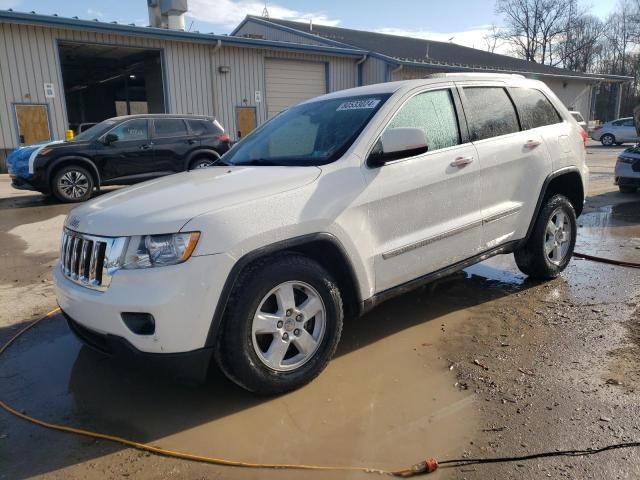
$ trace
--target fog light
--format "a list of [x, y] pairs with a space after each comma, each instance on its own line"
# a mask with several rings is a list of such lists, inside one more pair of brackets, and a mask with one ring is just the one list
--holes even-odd
[[155, 331], [155, 321], [153, 315], [146, 313], [140, 313], [122, 312], [121, 317], [126, 326], [134, 333], [140, 335], [152, 335]]

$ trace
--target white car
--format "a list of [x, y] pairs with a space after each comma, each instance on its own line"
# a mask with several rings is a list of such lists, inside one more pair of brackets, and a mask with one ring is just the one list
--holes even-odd
[[571, 115], [582, 128], [586, 131], [588, 130], [588, 125], [581, 113], [578, 111], [568, 111]]
[[615, 184], [618, 186], [621, 193], [635, 193], [640, 186], [640, 146], [635, 146], [627, 149], [618, 156], [615, 168]]
[[74, 209], [65, 221], [59, 266], [55, 270], [56, 297], [72, 329], [89, 345], [111, 354], [125, 349], [147, 357], [188, 361], [207, 366], [212, 355], [229, 378], [250, 391], [269, 394], [296, 389], [320, 374], [336, 350], [344, 319], [362, 314], [382, 301], [497, 254], [514, 253], [519, 269], [537, 280], [559, 276], [570, 260], [576, 239], [576, 216], [582, 212], [588, 177], [584, 146], [586, 135], [555, 95], [541, 82], [510, 75], [459, 74], [355, 88], [322, 96], [297, 105], [270, 120], [233, 147], [222, 159], [227, 165], [177, 174], [104, 195]]
[[608, 122], [594, 128], [590, 135], [592, 139], [601, 142], [603, 146], [622, 145], [620, 144], [631, 142], [635, 143], [640, 141], [637, 134], [633, 117], [627, 117]]

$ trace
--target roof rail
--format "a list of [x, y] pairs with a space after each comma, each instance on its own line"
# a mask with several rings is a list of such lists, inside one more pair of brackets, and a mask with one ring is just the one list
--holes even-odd
[[466, 77], [499, 78], [519, 78], [523, 79], [527, 78], [522, 74], [500, 73], [474, 72], [468, 72], [458, 72], [436, 73], [430, 74], [425, 76], [424, 78], [431, 78], [454, 77]]

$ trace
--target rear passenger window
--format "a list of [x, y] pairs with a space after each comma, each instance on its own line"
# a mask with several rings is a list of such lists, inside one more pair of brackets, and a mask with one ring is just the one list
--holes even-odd
[[424, 129], [426, 135], [429, 151], [432, 151], [460, 144], [460, 138], [457, 118], [450, 90], [446, 90], [431, 91], [416, 95], [407, 102], [400, 110], [387, 128], [404, 128], [408, 127]]
[[622, 126], [628, 127], [632, 127], [635, 126], [633, 119], [627, 119], [622, 122]]
[[187, 135], [187, 131], [186, 126], [184, 121], [180, 119], [160, 119], [154, 121], [155, 133], [155, 137], [162, 137], [185, 136]]
[[471, 140], [475, 141], [512, 133], [519, 131], [518, 119], [513, 105], [504, 88], [498, 87], [465, 87], [464, 91], [467, 101], [466, 113], [470, 130]]
[[219, 134], [223, 132], [211, 121], [203, 120], [189, 120], [187, 121], [192, 132], [197, 135], [202, 135]]
[[560, 123], [562, 120], [556, 110], [543, 93], [538, 90], [527, 88], [514, 88], [509, 91], [519, 111], [523, 129], [525, 130]]

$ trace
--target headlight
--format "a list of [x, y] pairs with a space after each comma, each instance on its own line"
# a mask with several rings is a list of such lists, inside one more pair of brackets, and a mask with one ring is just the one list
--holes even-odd
[[178, 264], [187, 260], [192, 254], [198, 241], [200, 234], [199, 232], [191, 232], [189, 233], [183, 233], [156, 235], [136, 236], [130, 237], [122, 268], [127, 269], [134, 269], [165, 266]]
[[635, 160], [635, 158], [625, 157], [618, 157], [618, 162], [621, 163], [632, 164]]
[[50, 153], [53, 149], [52, 147], [43, 147], [38, 154], [38, 156], [45, 156]]

